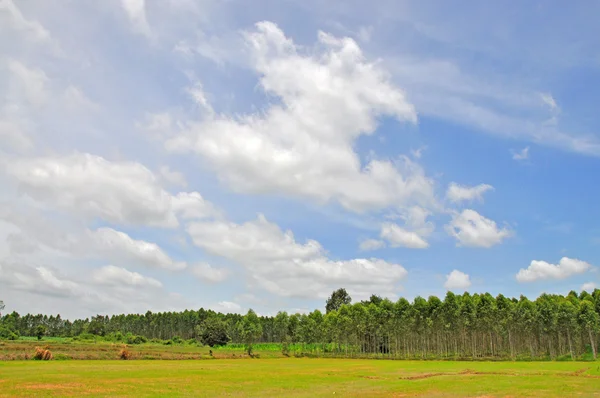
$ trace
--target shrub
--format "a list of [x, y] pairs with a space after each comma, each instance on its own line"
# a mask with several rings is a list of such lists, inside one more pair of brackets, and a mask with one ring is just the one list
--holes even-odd
[[183, 340], [178, 336], [174, 336], [172, 339], [174, 344], [182, 344], [183, 342]]
[[127, 344], [140, 344], [145, 343], [148, 341], [146, 337], [137, 335], [133, 335], [128, 333], [125, 340]]
[[74, 340], [96, 340], [97, 338], [98, 337], [90, 333], [82, 333], [78, 336], [74, 337]]
[[53, 358], [51, 351], [46, 348], [35, 347], [37, 348], [33, 357], [36, 360], [52, 360]]
[[18, 331], [12, 329], [5, 326], [0, 326], [0, 339], [12, 340], [16, 340], [20, 338]]

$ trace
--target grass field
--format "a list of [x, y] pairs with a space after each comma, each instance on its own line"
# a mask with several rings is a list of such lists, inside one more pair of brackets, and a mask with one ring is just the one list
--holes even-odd
[[[600, 396], [600, 362], [483, 362], [423, 361], [283, 357], [278, 346], [266, 344], [256, 346], [257, 358], [249, 359], [242, 346], [233, 345], [214, 350], [211, 357], [210, 348], [194, 345], [166, 345], [152, 343], [126, 346], [107, 342], [84, 342], [67, 339], [46, 339], [40, 342], [32, 339], [20, 340], [0, 343], [0, 396], [263, 396], [359, 396], [510, 397], [585, 397]], [[54, 361], [34, 361], [30, 359], [36, 346], [47, 346], [54, 355]], [[134, 361], [118, 361], [119, 353], [124, 347], [130, 351]]]
[[486, 397], [580, 397], [600, 396], [600, 366], [596, 363], [540, 362], [532, 363], [484, 362], [402, 361], [293, 358], [271, 359], [152, 361], [147, 360], [131, 361], [10, 361], [0, 362], [0, 396], [158, 396], [333, 396], [371, 396]]

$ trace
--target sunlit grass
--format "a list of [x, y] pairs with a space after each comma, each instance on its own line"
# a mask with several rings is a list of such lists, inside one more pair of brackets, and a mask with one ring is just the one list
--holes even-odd
[[343, 396], [426, 396], [430, 397], [497, 396], [541, 397], [597, 396], [600, 391], [600, 365], [590, 363], [566, 362], [461, 362], [439, 361], [384, 361], [337, 359], [279, 358], [266, 360], [258, 359], [191, 361], [54, 361], [47, 362], [27, 361], [0, 362], [0, 396], [263, 396]]

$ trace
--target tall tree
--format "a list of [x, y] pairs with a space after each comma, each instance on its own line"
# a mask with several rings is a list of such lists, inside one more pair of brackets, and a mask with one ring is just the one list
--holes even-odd
[[329, 313], [331, 311], [336, 310], [336, 311], [340, 309], [342, 305], [346, 304], [350, 304], [352, 300], [350, 296], [344, 288], [341, 288], [334, 291], [331, 296], [327, 299], [326, 304], [326, 313]]

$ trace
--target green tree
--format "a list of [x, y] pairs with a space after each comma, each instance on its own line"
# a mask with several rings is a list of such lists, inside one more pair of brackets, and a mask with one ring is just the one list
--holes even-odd
[[250, 308], [247, 313], [244, 317], [240, 324], [240, 334], [245, 344], [248, 355], [252, 357], [253, 345], [261, 336], [263, 331], [261, 323], [259, 318], [255, 312]]
[[330, 298], [327, 299], [326, 304], [326, 314], [334, 310], [338, 311], [340, 307], [345, 304], [350, 304], [352, 300], [350, 296], [344, 288], [340, 288], [333, 292]]
[[204, 320], [200, 325], [196, 326], [196, 332], [202, 344], [212, 347], [226, 345], [230, 340], [227, 329], [228, 329], [227, 323], [216, 316], [212, 316]]
[[597, 359], [597, 353], [595, 343], [595, 335], [597, 331], [600, 323], [599, 315], [595, 311], [594, 306], [592, 301], [586, 300], [581, 300], [579, 308], [578, 320], [580, 325], [583, 330], [587, 331], [589, 337], [593, 355], [593, 359]]
[[38, 340], [42, 340], [43, 336], [46, 334], [47, 330], [46, 326], [40, 324], [39, 326], [38, 324], [35, 330], [35, 334]]

